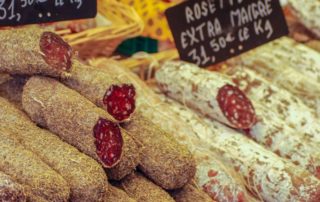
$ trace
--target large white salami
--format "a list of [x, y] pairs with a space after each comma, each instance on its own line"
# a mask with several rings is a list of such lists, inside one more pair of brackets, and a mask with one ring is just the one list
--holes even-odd
[[268, 79], [273, 83], [281, 87], [286, 89], [297, 96], [306, 104], [311, 108], [316, 111], [319, 116], [320, 110], [320, 53], [305, 46], [297, 44], [290, 39], [285, 37], [272, 42], [264, 45], [246, 53], [234, 60], [229, 61], [232, 63], [244, 64]]
[[255, 103], [259, 103], [263, 105], [268, 108], [267, 113], [273, 112], [280, 119], [284, 120], [287, 125], [295, 130], [300, 133], [308, 139], [313, 142], [320, 143], [320, 125], [316, 123], [320, 123], [315, 114], [314, 111], [304, 104], [300, 99], [284, 89], [278, 87], [267, 80], [260, 75], [253, 71], [245, 67], [241, 66], [228, 67], [226, 66], [219, 71], [223, 72], [231, 77], [233, 81], [241, 90], [245, 92], [248, 97]]
[[[230, 76], [235, 84], [248, 95], [254, 104], [258, 118], [258, 122], [250, 129], [246, 131], [254, 140], [282, 157], [289, 159], [297, 165], [301, 166], [308, 170], [316, 176], [320, 178], [320, 161], [318, 149], [319, 145], [319, 138], [318, 138], [320, 130], [315, 122], [319, 122], [315, 118], [311, 110], [307, 107], [299, 100], [286, 91], [279, 88], [273, 85], [251, 70], [237, 66], [238, 67], [222, 68], [220, 71], [224, 72]], [[302, 110], [305, 110], [306, 114]]]
[[301, 168], [265, 149], [239, 133], [219, 123], [199, 116], [184, 107], [171, 105], [170, 109], [178, 113], [182, 119], [189, 123], [192, 120], [193, 129], [201, 139], [207, 142], [211, 145], [211, 150], [219, 154], [226, 165], [231, 165], [246, 181], [247, 188], [257, 196], [266, 201], [279, 201], [283, 202], [290, 201], [319, 201], [320, 199], [319, 191], [320, 185], [320, 181], [308, 172]]
[[256, 123], [256, 119], [255, 112], [251, 102], [246, 96], [238, 87], [234, 86], [231, 81], [227, 79], [220, 73], [210, 74], [207, 70], [201, 69], [194, 65], [182, 62], [166, 62], [156, 74], [156, 79], [160, 88], [165, 94], [194, 109], [197, 110], [207, 117], [214, 119], [231, 127], [245, 129], [249, 128]]

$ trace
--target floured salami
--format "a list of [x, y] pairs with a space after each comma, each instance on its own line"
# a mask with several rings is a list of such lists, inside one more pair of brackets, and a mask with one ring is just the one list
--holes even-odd
[[236, 66], [232, 67], [226, 67], [220, 70], [231, 77], [233, 81], [240, 89], [246, 93], [254, 103], [258, 103], [268, 108], [265, 113], [274, 113], [278, 118], [283, 120], [288, 126], [296, 130], [298, 133], [293, 134], [301, 134], [311, 141], [316, 143], [320, 143], [320, 126], [316, 123], [320, 123], [315, 114], [314, 111], [307, 106], [297, 97], [292, 94], [286, 90], [278, 87], [267, 80], [260, 75], [246, 67], [240, 66]]
[[[192, 120], [197, 122], [192, 122], [193, 129], [201, 139], [207, 142], [211, 146], [211, 150], [218, 154], [220, 159], [224, 161], [225, 165], [230, 165], [244, 178], [248, 189], [258, 197], [265, 201], [280, 201], [284, 202], [288, 201], [318, 201], [320, 198], [320, 181], [308, 172], [286, 160], [281, 158], [252, 141], [241, 134], [217, 122], [215, 122], [199, 116], [195, 113], [189, 110], [187, 111], [185, 107], [170, 107], [170, 109], [179, 112], [181, 118], [188, 122]], [[212, 172], [212, 176], [216, 175]]]
[[284, 37], [273, 42], [264, 45], [246, 53], [234, 60], [231, 60], [231, 63], [243, 64], [258, 73], [270, 80], [274, 84], [286, 89], [298, 97], [307, 105], [320, 115], [320, 54], [316, 51], [303, 45], [299, 45], [288, 38]]
[[208, 71], [201, 69], [194, 65], [181, 62], [166, 62], [156, 74], [156, 79], [160, 88], [164, 93], [173, 98], [200, 112], [204, 115], [234, 128], [248, 129], [256, 122], [255, 112], [251, 102], [241, 90], [232, 84], [232, 82], [219, 73], [211, 74]]

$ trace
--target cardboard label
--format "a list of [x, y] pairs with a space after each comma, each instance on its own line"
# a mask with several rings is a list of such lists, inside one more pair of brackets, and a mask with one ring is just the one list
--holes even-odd
[[218, 63], [280, 37], [288, 34], [288, 29], [279, 0], [189, 0], [166, 10], [166, 16], [176, 44], [181, 59], [185, 61], [191, 62], [203, 67]]
[[10, 26], [21, 25], [50, 22], [68, 20], [78, 19], [85, 18], [92, 18], [96, 16], [97, 12], [97, 0], [0, 0], [0, 26]]

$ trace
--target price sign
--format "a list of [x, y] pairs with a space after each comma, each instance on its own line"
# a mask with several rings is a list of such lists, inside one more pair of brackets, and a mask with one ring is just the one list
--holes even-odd
[[86, 18], [92, 18], [96, 16], [97, 10], [97, 4], [96, 0], [0, 0], [0, 26], [7, 26], [24, 25], [29, 24], [50, 22], [68, 20]]
[[181, 59], [186, 61], [191, 62], [203, 67], [218, 63], [280, 37], [288, 34], [288, 29], [279, 0], [190, 0], [171, 8], [166, 11], [166, 16], [176, 44]]

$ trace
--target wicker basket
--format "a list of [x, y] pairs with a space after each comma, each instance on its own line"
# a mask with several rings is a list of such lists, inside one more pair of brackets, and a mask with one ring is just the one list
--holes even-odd
[[128, 38], [137, 36], [141, 34], [143, 30], [144, 26], [143, 22], [134, 9], [127, 5], [120, 3], [115, 0], [98, 0], [98, 12], [112, 22], [112, 24], [108, 26], [102, 27], [98, 27], [91, 29], [86, 30], [79, 33], [71, 33], [71, 31], [66, 30], [58, 31], [68, 43], [72, 45], [74, 49], [78, 51], [81, 58], [86, 59], [95, 57], [100, 56], [110, 56], [122, 41]]

